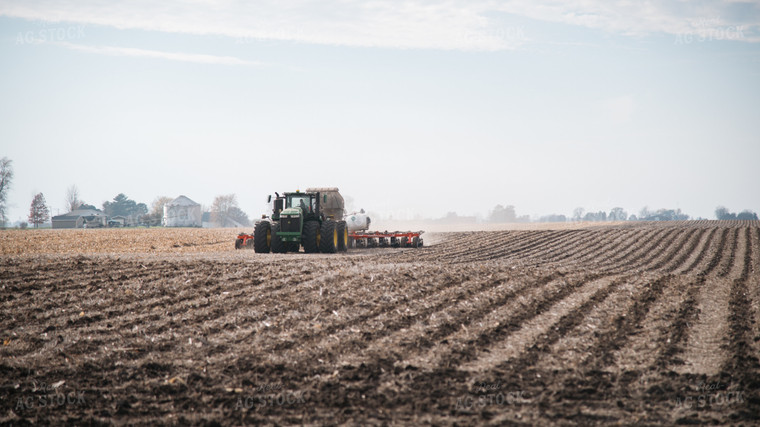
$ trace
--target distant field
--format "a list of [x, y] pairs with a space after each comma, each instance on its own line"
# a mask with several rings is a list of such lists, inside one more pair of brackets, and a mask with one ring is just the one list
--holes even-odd
[[[234, 241], [239, 232], [253, 233], [253, 227], [236, 229], [232, 228], [155, 228], [60, 229], [0, 230], [0, 255], [41, 254], [97, 254], [140, 253], [205, 253], [230, 251], [234, 250]], [[430, 234], [425, 235], [431, 243], [437, 240], [431, 233], [467, 231], [542, 230], [569, 230], [603, 226], [614, 226], [622, 223], [596, 223], [590, 222], [568, 223], [525, 223], [503, 224], [460, 224], [448, 225], [433, 223], [409, 222], [386, 222], [379, 222], [374, 230], [423, 230]]]
[[108, 228], [106, 229], [79, 229], [5, 230], [0, 231], [0, 254], [5, 255], [36, 254], [97, 254], [120, 253], [174, 253], [207, 252], [234, 250], [234, 241], [240, 229], [165, 228]]
[[2, 253], [0, 257], [0, 424], [84, 424], [103, 422], [150, 424], [319, 424], [330, 423], [434, 425], [636, 424], [759, 424], [760, 412], [760, 221], [694, 221], [667, 223], [578, 224], [532, 229], [427, 233], [425, 248], [352, 250], [345, 254], [261, 254], [232, 248], [237, 229], [0, 230]]

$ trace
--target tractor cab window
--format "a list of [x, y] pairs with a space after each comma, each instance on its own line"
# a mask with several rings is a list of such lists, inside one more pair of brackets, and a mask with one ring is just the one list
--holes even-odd
[[291, 207], [301, 207], [304, 211], [309, 212], [313, 211], [313, 200], [310, 196], [306, 195], [290, 195], [288, 198], [286, 207], [290, 208]]

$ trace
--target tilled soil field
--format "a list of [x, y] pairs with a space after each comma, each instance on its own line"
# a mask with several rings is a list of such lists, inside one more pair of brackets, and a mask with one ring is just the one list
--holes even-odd
[[[695, 221], [675, 223], [642, 223], [562, 230], [465, 232], [437, 235], [426, 248], [358, 250], [336, 255], [266, 255], [232, 249], [235, 233], [215, 230], [174, 245], [162, 229], [139, 231], [140, 244], [121, 229], [122, 240], [109, 247], [103, 230], [50, 234], [60, 240], [52, 249], [44, 244], [45, 232], [1, 232], [0, 281], [0, 422], [4, 424], [333, 424], [627, 424], [760, 423], [760, 222]], [[19, 238], [34, 242], [26, 252]]]

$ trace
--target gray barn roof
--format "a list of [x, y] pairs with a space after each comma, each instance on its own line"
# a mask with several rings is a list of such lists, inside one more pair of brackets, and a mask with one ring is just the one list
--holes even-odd
[[64, 220], [75, 219], [81, 216], [89, 217], [92, 216], [105, 216], [105, 214], [98, 210], [85, 209], [83, 210], [75, 210], [71, 212], [65, 214], [52, 217], [53, 220]]
[[167, 203], [166, 202], [166, 206], [199, 206], [201, 205], [193, 201], [187, 197], [183, 195], [180, 195], [180, 196], [171, 201]]

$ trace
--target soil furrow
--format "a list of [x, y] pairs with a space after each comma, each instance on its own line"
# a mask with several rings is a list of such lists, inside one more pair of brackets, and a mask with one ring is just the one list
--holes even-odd
[[466, 340], [460, 345], [452, 348], [438, 357], [440, 366], [455, 366], [472, 361], [477, 356], [475, 349], [490, 345], [494, 341], [504, 339], [519, 330], [521, 325], [533, 319], [552, 307], [558, 302], [566, 298], [586, 283], [603, 277], [603, 275], [594, 273], [568, 283], [558, 289], [542, 294], [540, 298], [527, 302], [514, 312], [510, 313], [510, 317], [489, 328]]
[[[322, 350], [312, 358], [326, 360], [336, 357], [332, 348], [337, 343], [351, 349], [353, 354], [360, 354], [365, 349], [372, 346], [384, 348], [385, 347], [375, 344], [386, 337], [410, 327], [417, 322], [426, 320], [432, 315], [460, 303], [468, 304], [468, 300], [475, 298], [475, 294], [471, 290], [454, 296], [453, 299], [449, 297], [424, 304], [424, 308], [410, 315], [400, 314], [384, 319], [374, 319], [379, 327], [361, 334], [351, 331], [348, 336], [335, 337], [334, 343], [319, 343], [314, 346]], [[563, 274], [551, 274], [535, 278], [533, 282], [525, 280], [522, 284], [507, 288], [504, 292], [487, 299], [487, 303], [482, 307], [476, 310], [466, 307], [467, 311], [462, 310], [460, 316], [466, 316], [465, 322], [469, 323], [483, 317], [509, 300], [514, 298], [527, 288], [541, 289], [559, 277]], [[456, 320], [444, 322], [439, 328], [445, 334], [462, 325]], [[424, 335], [415, 344], [407, 346], [418, 348], [435, 344], [436, 343]], [[500, 284], [506, 285], [510, 282], [504, 282]], [[484, 301], [483, 297], [476, 301]], [[485, 289], [493, 288], [487, 285]]]
[[709, 252], [709, 251], [712, 246], [715, 236], [718, 232], [719, 228], [711, 228], [707, 236], [706, 240], [702, 243], [701, 248], [698, 253], [695, 257], [690, 257], [691, 261], [688, 266], [683, 270], [676, 272], [682, 274], [686, 274], [690, 273], [700, 265]]
[[697, 247], [703, 240], [706, 233], [706, 229], [696, 229], [691, 238], [690, 242], [685, 250], [681, 251], [681, 255], [674, 259], [672, 263], [662, 271], [667, 273], [671, 273], [683, 266], [690, 258], [694, 257], [697, 252]]
[[636, 300], [626, 313], [614, 319], [608, 330], [600, 333], [595, 349], [588, 358], [581, 364], [587, 369], [601, 370], [614, 362], [613, 352], [622, 347], [632, 333], [639, 328], [650, 308], [661, 296], [664, 289], [669, 286], [674, 277], [667, 275], [652, 282]]
[[721, 235], [714, 253], [712, 257], [708, 263], [705, 269], [697, 274], [703, 275], [707, 275], [711, 274], [714, 269], [717, 268], [724, 256], [724, 249], [729, 231], [728, 227], [721, 230]]
[[732, 281], [730, 292], [728, 326], [730, 333], [727, 337], [726, 346], [731, 355], [722, 366], [722, 377], [737, 382], [738, 390], [746, 394], [746, 404], [737, 408], [731, 419], [735, 422], [758, 422], [760, 418], [760, 362], [758, 358], [756, 343], [753, 342], [752, 332], [757, 321], [753, 316], [751, 299], [748, 287], [748, 278], [750, 274], [750, 263], [745, 262], [751, 258], [752, 246], [749, 238], [746, 238], [746, 246], [743, 266], [740, 276]]
[[502, 341], [483, 350], [484, 354], [479, 358], [460, 367], [466, 371], [481, 372], [496, 368], [507, 369], [516, 374], [523, 368], [527, 368], [536, 364], [540, 356], [549, 352], [551, 346], [578, 326], [592, 310], [604, 301], [626, 281], [628, 277], [618, 278], [606, 277], [589, 282], [566, 302], [562, 301], [557, 304], [559, 309], [544, 313], [525, 324], [522, 329], [508, 338], [515, 337], [515, 344]]

